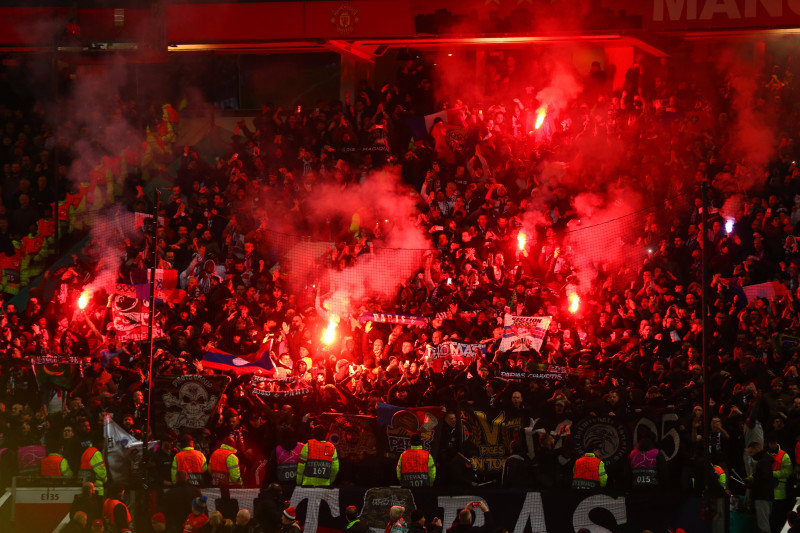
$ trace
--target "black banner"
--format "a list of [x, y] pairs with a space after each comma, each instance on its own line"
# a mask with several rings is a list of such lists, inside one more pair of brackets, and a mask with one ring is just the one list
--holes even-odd
[[207, 426], [210, 417], [216, 408], [222, 394], [230, 381], [230, 377], [222, 375], [184, 375], [180, 376], [160, 376], [155, 378], [154, 383], [153, 398], [154, 420], [156, 431], [163, 431], [166, 426], [177, 432], [198, 430]]

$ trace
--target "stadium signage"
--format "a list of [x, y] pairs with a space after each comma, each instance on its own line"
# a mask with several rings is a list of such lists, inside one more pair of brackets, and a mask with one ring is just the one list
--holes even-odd
[[653, 10], [647, 24], [647, 29], [660, 30], [673, 30], [757, 27], [777, 27], [794, 25], [800, 21], [800, 0], [653, 0]]
[[[655, 494], [564, 491], [542, 492], [513, 489], [490, 489], [474, 488], [470, 491], [450, 494], [439, 489], [405, 489], [398, 487], [375, 487], [371, 488], [347, 487], [323, 488], [285, 487], [292, 492], [289, 501], [298, 511], [298, 518], [306, 531], [327, 531], [342, 530], [346, 524], [343, 514], [347, 506], [354, 505], [361, 510], [361, 519], [373, 532], [382, 533], [384, 529], [391, 505], [402, 505], [408, 510], [419, 508], [429, 517], [440, 517], [444, 524], [452, 524], [459, 512], [470, 502], [486, 502], [491, 510], [494, 524], [514, 533], [542, 533], [556, 531], [574, 531], [584, 527], [596, 532], [658, 530], [680, 527], [690, 531], [702, 529], [699, 519], [699, 499], [676, 493], [662, 492]], [[240, 508], [253, 508], [253, 501], [258, 495], [258, 489], [230, 489], [230, 498], [236, 499]], [[209, 511], [212, 511], [221, 495], [220, 489], [202, 489], [209, 502]], [[475, 514], [475, 525], [479, 527], [485, 525], [485, 516], [480, 511]], [[659, 500], [660, 506], [652, 506], [653, 499]]]

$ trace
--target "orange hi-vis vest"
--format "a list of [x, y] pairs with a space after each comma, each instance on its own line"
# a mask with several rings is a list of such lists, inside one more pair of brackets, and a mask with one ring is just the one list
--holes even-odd
[[116, 506], [120, 504], [124, 506], [126, 511], [128, 524], [131, 524], [132, 518], [130, 512], [123, 502], [113, 499], [109, 498], [104, 502], [102, 512], [103, 517], [109, 521], [112, 525], [116, 525], [114, 518], [114, 510]]
[[96, 453], [100, 450], [95, 447], [91, 446], [82, 453], [80, 464], [80, 469], [85, 470], [92, 470], [91, 460], [95, 453]]
[[61, 467], [61, 462], [65, 460], [64, 457], [59, 454], [49, 454], [41, 461], [40, 472], [41, 476], [60, 477], [62, 476]]
[[308, 454], [304, 476], [328, 479], [332, 476], [332, 469], [333, 455], [335, 451], [335, 446], [329, 442], [321, 442], [313, 439], [308, 442]]
[[182, 450], [177, 453], [175, 458], [178, 471], [186, 472], [189, 482], [195, 485], [199, 485], [202, 480], [204, 457], [201, 451], [192, 449], [190, 450]]
[[578, 459], [575, 464], [573, 482], [573, 488], [600, 488], [599, 469], [600, 461], [599, 457], [585, 456]]
[[222, 448], [220, 448], [211, 453], [209, 469], [210, 467], [212, 481], [215, 486], [224, 486], [230, 484], [230, 477], [227, 464], [226, 462], [229, 456], [235, 454], [235, 451]]
[[43, 243], [45, 237], [40, 234], [33, 236], [29, 234], [22, 238], [22, 246], [26, 254], [31, 255], [38, 254], [41, 250]]
[[405, 487], [418, 487], [427, 486], [429, 483], [428, 466], [430, 453], [425, 450], [408, 449], [402, 453], [400, 466], [401, 474], [401, 484]]
[[46, 238], [54, 235], [55, 231], [55, 223], [54, 219], [49, 219], [43, 218], [38, 221], [38, 227], [40, 235]]

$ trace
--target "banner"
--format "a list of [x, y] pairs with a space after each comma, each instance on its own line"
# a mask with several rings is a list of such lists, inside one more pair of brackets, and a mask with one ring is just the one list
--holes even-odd
[[[273, 399], [298, 397], [308, 395], [312, 393], [313, 389], [305, 384], [299, 376], [292, 376], [284, 378], [273, 378], [257, 375], [253, 375], [250, 383], [251, 389], [251, 393], [264, 398]], [[297, 386], [302, 382], [303, 386]]]
[[297, 388], [284, 390], [266, 390], [258, 388], [253, 388], [251, 392], [254, 394], [267, 399], [285, 399], [309, 395], [314, 391], [311, 387], [306, 386]]
[[328, 427], [326, 439], [336, 446], [339, 459], [357, 461], [363, 460], [366, 456], [377, 454], [377, 430], [375, 417], [370, 416], [333, 413], [323, 413], [317, 417], [321, 424]]
[[538, 352], [541, 348], [552, 318], [551, 316], [538, 317], [513, 316], [509, 314], [505, 314], [504, 319], [504, 333], [499, 347], [499, 351], [510, 351], [514, 352], [534, 350]]
[[[632, 493], [564, 491], [535, 492], [522, 489], [491, 489], [476, 487], [465, 487], [455, 494], [437, 489], [404, 489], [384, 486], [371, 488], [335, 486], [330, 488], [286, 487], [283, 494], [297, 511], [297, 516], [305, 531], [328, 532], [344, 530], [348, 523], [343, 512], [351, 504], [361, 510], [360, 517], [368, 527], [383, 531], [392, 505], [403, 505], [407, 516], [411, 509], [420, 509], [427, 518], [439, 517], [444, 524], [452, 524], [459, 512], [470, 502], [484, 502], [490, 507], [492, 524], [487, 524], [487, 517], [477, 509], [474, 523], [475, 527], [490, 526], [487, 530], [505, 530], [516, 533], [573, 532], [585, 527], [593, 532], [638, 533], [647, 530], [658, 532], [675, 531], [679, 528], [689, 532], [708, 533], [711, 525], [700, 522], [700, 498], [689, 494], [665, 491]], [[230, 489], [230, 497], [238, 501], [240, 508], [252, 509], [260, 489]], [[216, 487], [201, 490], [208, 498], [209, 513], [215, 510], [222, 491]]]
[[359, 322], [364, 323], [370, 321], [378, 323], [394, 323], [406, 325], [420, 326], [424, 327], [428, 325], [428, 320], [423, 317], [380, 313], [364, 312], [359, 318]]
[[463, 409], [462, 414], [462, 424], [464, 432], [464, 438], [473, 442], [478, 447], [478, 455], [472, 458], [473, 467], [480, 477], [491, 479], [497, 478], [500, 474], [506, 457], [511, 454], [511, 442], [516, 433], [520, 432], [523, 425], [527, 425], [528, 420], [523, 420], [521, 416], [512, 416], [501, 410], [475, 410]]
[[567, 373], [555, 372], [520, 372], [500, 371], [497, 375], [503, 379], [514, 380], [532, 380], [553, 381], [557, 381], [563, 379], [567, 376]]
[[[746, 28], [773, 29], [783, 27], [796, 27], [800, 22], [800, 4], [792, 0], [729, 0], [722, 2], [715, 0], [653, 0], [652, 3], [644, 3], [643, 30], [648, 31], [656, 31], [717, 30], [731, 28], [739, 30]], [[650, 11], [648, 4], [653, 4]]]
[[[116, 332], [116, 338], [122, 342], [147, 340], [148, 336], [149, 314], [149, 300], [142, 300], [114, 293], [111, 298], [112, 323]], [[165, 336], [159, 324], [155, 324], [153, 330], [153, 337], [157, 338]]]
[[165, 426], [177, 432], [196, 430], [207, 426], [210, 417], [216, 409], [219, 399], [232, 378], [222, 375], [183, 375], [181, 376], [159, 376], [154, 379], [153, 405], [155, 425], [163, 429]]
[[44, 356], [39, 356], [31, 359], [33, 371], [36, 378], [37, 384], [40, 388], [47, 385], [68, 389], [72, 388], [75, 375], [80, 377], [81, 369], [81, 363], [80, 359], [72, 357]]
[[498, 372], [498, 376], [505, 379], [526, 380], [536, 379], [538, 380], [555, 381], [563, 379], [568, 375], [575, 373], [569, 368], [564, 366], [552, 365], [545, 363], [537, 363], [529, 362], [525, 365], [526, 371], [502, 371]]
[[486, 352], [486, 346], [482, 344], [471, 344], [448, 341], [435, 346], [431, 345], [426, 345], [426, 356], [431, 358], [430, 364], [435, 371], [442, 372], [452, 365], [459, 366], [467, 366], [480, 357], [485, 356]]
[[444, 418], [445, 410], [443, 406], [436, 406], [407, 408], [381, 403], [377, 403], [377, 425], [381, 432], [385, 432], [389, 452], [399, 454], [410, 448], [410, 437], [416, 433], [422, 437], [424, 449], [436, 453], [437, 443], [435, 443], [437, 428]]
[[611, 416], [591, 416], [573, 424], [571, 430], [577, 454], [582, 455], [588, 451], [590, 443], [599, 443], [601, 449], [599, 456], [608, 468], [626, 460], [631, 450], [631, 442], [630, 433], [628, 429], [619, 418]]

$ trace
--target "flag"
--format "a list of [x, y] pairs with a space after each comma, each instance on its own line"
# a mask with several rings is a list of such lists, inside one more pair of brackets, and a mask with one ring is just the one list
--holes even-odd
[[[120, 294], [113, 294], [111, 303], [112, 321], [116, 334], [116, 338], [122, 342], [147, 340], [148, 336], [149, 314], [149, 300], [144, 300]], [[164, 333], [159, 324], [153, 324], [153, 338], [163, 337]]]
[[[106, 413], [104, 420], [104, 433], [105, 447], [104, 454], [108, 470], [109, 478], [115, 482], [125, 484], [131, 480], [141, 478], [141, 467], [142, 441], [133, 436], [113, 421], [110, 414]], [[153, 448], [158, 441], [150, 441], [149, 450]]]
[[39, 388], [49, 385], [66, 389], [71, 389], [73, 385], [74, 377], [80, 375], [81, 365], [80, 359], [72, 357], [41, 356], [43, 357], [34, 357], [31, 361], [34, 374]]
[[785, 285], [784, 286], [781, 282], [774, 281], [758, 284], [745, 286], [741, 289], [745, 296], [748, 303], [749, 302], [757, 298], [763, 298], [772, 301], [779, 297], [787, 296], [789, 292]]
[[[152, 219], [152, 215], [144, 213], [139, 212], [135, 212], [134, 223], [134, 230], [139, 230], [144, 224], [146, 220]], [[158, 220], [159, 226], [163, 227], [165, 224], [165, 218], [159, 215]]]
[[335, 445], [340, 460], [361, 460], [368, 455], [373, 455], [377, 454], [376, 437], [376, 419], [372, 416], [338, 414], [340, 413], [324, 413], [318, 416], [319, 422], [328, 428], [326, 440]]
[[788, 295], [789, 291], [783, 283], [775, 281], [745, 286], [741, 286], [739, 278], [725, 278], [724, 281], [728, 286], [734, 295], [738, 296], [736, 307], [737, 311], [741, 310], [756, 298], [762, 298], [767, 299], [770, 303], [777, 298]]
[[[156, 269], [155, 286], [156, 298], [168, 301], [180, 301], [186, 293], [178, 288], [178, 284], [179, 274], [177, 270], [171, 269]], [[149, 285], [151, 270], [134, 268], [130, 274], [131, 283], [136, 289], [138, 299], [149, 299], [150, 289]]]
[[153, 383], [153, 411], [156, 430], [162, 430], [167, 427], [177, 432], [205, 428], [231, 378], [223, 375], [182, 375], [180, 376], [157, 376]]
[[388, 443], [388, 452], [400, 453], [410, 448], [410, 439], [412, 435], [419, 434], [423, 442], [423, 448], [435, 453], [434, 441], [437, 427], [444, 418], [445, 410], [444, 406], [436, 406], [407, 408], [381, 403], [377, 403], [377, 425], [385, 432]]
[[[117, 283], [115, 287], [115, 294], [143, 300], [149, 300], [150, 296], [150, 288], [149, 284], [129, 284]], [[181, 289], [156, 289], [155, 296], [158, 305], [158, 300], [173, 302], [181, 302], [185, 297], [185, 291]]]
[[499, 347], [499, 351], [510, 351], [515, 352], [531, 350], [539, 351], [540, 350], [549, 327], [552, 317], [548, 316], [541, 317], [535, 316], [528, 317], [522, 316], [513, 316], [507, 313], [504, 318], [504, 333]]
[[244, 355], [233, 355], [219, 350], [207, 352], [202, 361], [203, 367], [226, 371], [230, 371], [238, 376], [246, 373], [267, 374], [271, 375], [275, 373], [275, 367], [270, 357], [268, 347], [271, 345], [267, 343], [262, 343], [258, 352]]
[[458, 364], [461, 366], [467, 366], [486, 353], [486, 347], [482, 344], [472, 344], [449, 341], [435, 346], [430, 344], [426, 348], [426, 355], [431, 358], [430, 365], [437, 372], [441, 372], [451, 365]]

